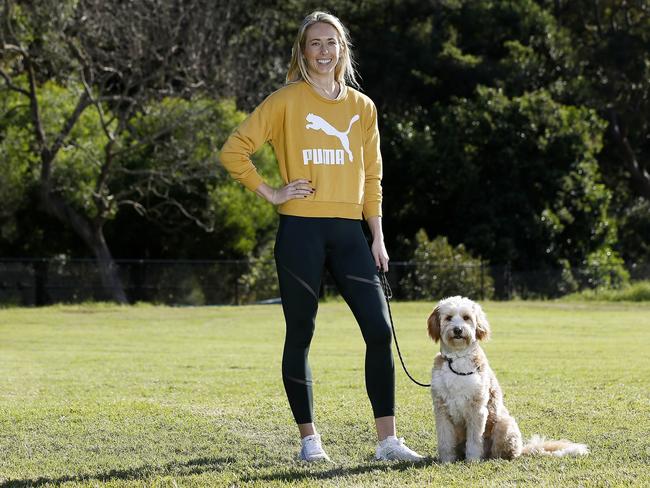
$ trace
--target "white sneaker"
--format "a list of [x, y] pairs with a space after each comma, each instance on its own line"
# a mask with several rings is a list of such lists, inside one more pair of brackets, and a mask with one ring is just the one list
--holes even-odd
[[398, 438], [395, 436], [390, 436], [378, 443], [376, 450], [376, 459], [379, 460], [414, 461], [414, 462], [421, 461], [425, 458], [406, 446], [403, 438]]
[[307, 462], [330, 461], [329, 457], [323, 449], [321, 443], [321, 438], [319, 434], [313, 434], [305, 437], [301, 439], [301, 450], [299, 455], [299, 459]]

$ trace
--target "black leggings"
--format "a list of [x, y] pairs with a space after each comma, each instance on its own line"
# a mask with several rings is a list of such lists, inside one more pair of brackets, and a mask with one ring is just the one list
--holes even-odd
[[338, 289], [352, 311], [360, 327], [366, 345], [365, 366], [366, 387], [375, 418], [394, 415], [395, 389], [394, 367], [391, 349], [391, 335], [386, 301], [382, 291], [375, 263], [362, 230], [361, 221], [349, 219], [300, 217], [281, 215], [275, 246], [275, 257], [286, 326], [286, 333], [282, 365], [283, 382], [293, 415], [298, 424], [313, 422], [312, 378], [308, 362], [308, 353], [314, 330], [322, 274], [325, 267], [329, 270], [335, 281]]

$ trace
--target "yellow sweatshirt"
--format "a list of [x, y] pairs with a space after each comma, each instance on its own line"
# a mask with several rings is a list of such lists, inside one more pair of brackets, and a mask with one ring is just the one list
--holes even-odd
[[279, 206], [278, 210], [281, 214], [310, 217], [336, 217], [357, 219], [381, 216], [382, 191], [381, 187], [382, 165], [376, 108], [370, 98], [347, 86], [339, 99], [332, 100], [319, 96], [308, 83], [300, 81], [285, 86], [268, 96], [230, 136], [221, 150], [220, 161], [235, 179], [254, 192], [263, 181], [249, 157], [267, 141], [272, 145], [277, 159], [281, 176], [285, 184], [297, 179], [310, 179], [315, 192], [306, 198], [292, 199]]

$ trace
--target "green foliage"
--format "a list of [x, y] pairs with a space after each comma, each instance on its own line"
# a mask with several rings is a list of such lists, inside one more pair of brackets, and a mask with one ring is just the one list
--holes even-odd
[[251, 303], [280, 297], [279, 287], [274, 258], [274, 242], [270, 241], [260, 248], [259, 254], [249, 259], [249, 270], [239, 278], [238, 284], [240, 287], [240, 303]]
[[[121, 142], [125, 155], [119, 160], [123, 168], [115, 187], [130, 189], [137, 204], [131, 209], [148, 219], [144, 222], [132, 223], [133, 215], [127, 213], [106, 231], [116, 249], [126, 248], [136, 255], [146, 254], [172, 258], [194, 258], [207, 259], [247, 257], [271, 239], [277, 223], [277, 215], [273, 206], [235, 182], [219, 164], [216, 155], [218, 150], [232, 131], [245, 117], [231, 100], [216, 101], [205, 98], [186, 100], [175, 98], [152, 104], [132, 121], [132, 129]], [[264, 146], [252, 159], [269, 184], [279, 184], [275, 158], [269, 146]], [[140, 248], [122, 237], [133, 232], [149, 235]], [[170, 198], [183, 204], [183, 210], [171, 203]], [[156, 240], [165, 245], [158, 248]]]
[[[100, 171], [105, 138], [98, 114], [95, 110], [85, 110], [54, 161], [52, 173], [52, 188], [53, 192], [64, 196], [76, 210], [86, 213], [92, 218], [96, 216], [96, 207], [93, 200], [96, 181]], [[7, 115], [0, 128], [1, 152], [4, 161], [3, 170], [15, 176], [9, 178], [7, 187], [13, 186], [12, 191], [2, 192], [2, 198], [9, 198], [16, 203], [40, 177], [40, 160], [34, 146], [34, 135], [30, 110], [25, 98], [11, 91], [3, 90], [0, 94], [4, 111]], [[65, 88], [53, 82], [47, 82], [39, 88], [38, 96], [43, 130], [47, 139], [54, 139], [58, 134], [65, 120], [74, 109], [79, 95], [79, 90]], [[23, 175], [24, 179], [16, 186], [9, 181], [14, 181], [17, 174]], [[22, 78], [19, 83], [25, 87], [26, 82]]]
[[[73, 208], [92, 219], [98, 217], [98, 210], [95, 199], [97, 182], [104, 159], [104, 149], [106, 138], [97, 109], [84, 110], [58, 155], [53, 164], [52, 178], [53, 192], [63, 196]], [[40, 88], [38, 97], [45, 133], [48, 140], [54, 140], [61, 129], [62, 123], [74, 109], [82, 87], [63, 87], [53, 82], [47, 82]], [[115, 122], [109, 125], [108, 130], [114, 129]], [[108, 218], [112, 217], [114, 208]]]
[[421, 229], [415, 234], [415, 248], [412, 258], [415, 267], [399, 282], [406, 299], [415, 299], [434, 300], [453, 295], [461, 295], [476, 298], [491, 298], [494, 292], [493, 281], [488, 271], [488, 263], [472, 256], [465, 248], [463, 244], [454, 247], [448, 243], [447, 237], [439, 236], [432, 240], [429, 239], [425, 230]]
[[[157, 102], [152, 102], [129, 121], [129, 129], [111, 144], [112, 159], [107, 166], [105, 146], [109, 144], [97, 110], [92, 107], [84, 111], [54, 161], [52, 173], [52, 191], [65, 198], [72, 208], [91, 219], [98, 217], [98, 200], [109, 203], [100, 216], [113, 221], [121, 208], [129, 207], [135, 210], [136, 228], [127, 232], [145, 233], [143, 226], [161, 227], [167, 235], [166, 242], [171, 248], [186, 247], [185, 254], [194, 253], [181, 230], [194, 223], [212, 232], [204, 238], [219, 242], [218, 252], [223, 256], [246, 256], [261, 242], [267, 242], [277, 220], [273, 207], [235, 183], [215, 163], [215, 153], [232, 130], [244, 117], [231, 101], [218, 102], [207, 99], [184, 100], [179, 98], [167, 98]], [[34, 147], [29, 107], [22, 96], [7, 89], [0, 92], [0, 109], [4, 115], [0, 121], [0, 156], [4, 163], [0, 167], [0, 230], [7, 242], [28, 238], [20, 235], [21, 228], [15, 217], [31, 202], [31, 195], [38, 191], [41, 165]], [[46, 138], [53, 139], [75, 106], [79, 93], [50, 81], [39, 87], [39, 103]], [[268, 146], [254, 157], [262, 173], [272, 184], [277, 181], [274, 156]], [[130, 255], [139, 246], [128, 239], [125, 250], [120, 249], [121, 222], [107, 229], [109, 242], [115, 242], [114, 254]], [[107, 182], [101, 195], [97, 195], [97, 184], [104, 164], [107, 168]], [[104, 107], [103, 115], [108, 122], [106, 130], [114, 130], [117, 120], [111, 117], [110, 107]], [[151, 224], [141, 222], [145, 216]]]
[[[262, 248], [272, 240], [272, 233], [277, 226], [277, 214], [274, 207], [258, 196], [230, 178], [224, 168], [220, 166], [219, 169], [222, 179], [218, 187], [214, 187], [211, 191], [216, 221], [220, 221], [223, 228], [222, 237], [239, 256], [249, 256], [258, 246]], [[266, 144], [252, 156], [252, 160], [260, 174], [270, 186], [279, 186], [281, 181], [277, 168], [277, 162], [270, 146]], [[230, 103], [229, 107], [231, 111], [228, 120], [231, 125], [223, 133], [225, 137], [220, 141], [219, 148], [233, 129], [244, 119], [245, 115], [235, 111], [234, 104]]]
[[601, 288], [589, 289], [584, 290], [578, 293], [568, 295], [562, 298], [563, 301], [597, 301], [626, 302], [650, 302], [650, 281], [640, 281], [625, 285], [617, 289], [605, 289]]
[[28, 130], [29, 124], [29, 111], [22, 98], [14, 92], [0, 90], [0, 154], [0, 219], [0, 234], [2, 240], [11, 241], [22, 238], [18, 233], [18, 223], [16, 219], [16, 213], [26, 199], [30, 189], [35, 186], [38, 174], [37, 156], [30, 149], [31, 135]]
[[602, 248], [589, 254], [586, 259], [581, 270], [581, 279], [589, 288], [596, 289], [619, 289], [629, 282], [629, 272], [625, 269], [624, 262], [618, 255], [610, 249]]
[[[423, 227], [432, 235], [439, 233], [497, 264], [512, 264], [513, 269], [541, 269], [561, 275], [554, 290], [537, 290], [547, 296], [580, 288], [586, 283], [619, 285], [626, 277], [583, 276], [577, 269], [609, 253], [633, 272], [648, 264], [648, 148], [650, 88], [650, 16], [643, 2], [520, 0], [369, 1], [335, 0], [326, 6], [350, 28], [365, 92], [377, 103], [381, 119], [387, 245], [393, 256], [405, 257], [410, 250], [398, 247]], [[282, 82], [290, 47], [302, 16], [321, 5], [312, 0], [259, 5], [252, 1], [158, 5], [85, 1], [6, 1], [2, 10], [11, 14], [0, 29], [3, 41], [28, 47], [36, 72], [48, 137], [54, 134], [73, 107], [81, 86], [75, 79], [82, 63], [88, 61], [95, 95], [117, 95], [124, 88], [127, 102], [103, 104], [107, 120], [125, 106], [140, 108], [114, 146], [120, 153], [111, 170], [109, 189], [95, 195], [96, 168], [105, 147], [96, 110], [90, 108], [55, 162], [55, 189], [91, 219], [99, 214], [93, 199], [107, 203], [107, 235], [116, 255], [163, 257], [240, 257], [257, 254], [270, 239], [277, 219], [272, 207], [234, 182], [213, 164], [215, 152], [243, 115], [235, 107], [249, 110]], [[0, 81], [0, 157], [11, 164], [0, 167], [0, 235], [27, 254], [46, 226], [35, 215], [35, 185], [40, 171], [28, 107]], [[0, 65], [18, 86], [26, 88], [22, 58], [16, 51], [2, 50]], [[270, 184], [280, 184], [268, 146], [254, 160]], [[63, 231], [49, 238], [52, 249], [69, 247]], [[140, 175], [140, 183], [155, 181], [154, 192], [132, 182]], [[84, 61], [72, 54], [75, 47], [89, 55]], [[193, 28], [175, 29], [177, 17]], [[205, 176], [191, 181], [186, 176], [194, 171]], [[178, 85], [185, 99], [171, 96]], [[171, 36], [160, 38], [159, 28], [166, 28]], [[234, 96], [237, 102], [212, 102]], [[189, 231], [197, 226], [214, 232]]]
[[[634, 204], [633, 192], [642, 192], [643, 180], [631, 186], [626, 181], [638, 174], [646, 163], [649, 87], [647, 42], [650, 37], [650, 16], [638, 1], [614, 6], [607, 2], [503, 1], [396, 2], [388, 9], [369, 3], [351, 16], [360, 19], [356, 32], [363, 33], [358, 43], [366, 90], [379, 104], [384, 124], [382, 136], [385, 163], [386, 213], [394, 219], [387, 234], [399, 242], [414, 235], [424, 221], [428, 231], [441, 224], [452, 242], [462, 242], [494, 263], [511, 261], [517, 268], [560, 267], [564, 258], [573, 266], [580, 266], [589, 254], [599, 248], [613, 248], [632, 263], [644, 260], [643, 243], [626, 230], [625, 245], [617, 246], [616, 219]], [[467, 221], [495, 244], [491, 247], [465, 238]], [[486, 197], [479, 201], [468, 201], [466, 194], [478, 191]], [[531, 202], [548, 188], [551, 194], [541, 195], [549, 204]], [[494, 177], [488, 178], [484, 166], [494, 166]], [[628, 160], [635, 154], [639, 166], [632, 168]], [[504, 178], [504, 185], [492, 185], [495, 177]], [[473, 180], [486, 181], [485, 187], [478, 189]], [[467, 113], [457, 128], [459, 110]], [[386, 66], [397, 75], [385, 77]], [[492, 94], [500, 93], [509, 107]], [[505, 222], [494, 226], [498, 214]]]
[[626, 263], [631, 269], [638, 268], [650, 267], [650, 229], [650, 201], [644, 199], [639, 197], [635, 199], [628, 205], [621, 209], [621, 214], [618, 220], [619, 233], [618, 248]]
[[[574, 266], [581, 265], [592, 252], [611, 247], [616, 240], [616, 228], [607, 215], [611, 194], [601, 181], [595, 156], [601, 146], [603, 124], [592, 110], [557, 104], [546, 91], [528, 93], [520, 97], [507, 97], [501, 90], [479, 87], [473, 99], [458, 99], [448, 106], [437, 104], [427, 113], [413, 114], [387, 122], [387, 132], [398, 148], [403, 165], [387, 167], [386, 176], [388, 212], [398, 216], [398, 228], [407, 236], [423, 225], [428, 232], [444, 232], [451, 242], [460, 242], [496, 264], [512, 263], [514, 269], [561, 268], [562, 259]], [[387, 162], [398, 157], [389, 146]]]
[[219, 184], [222, 180], [215, 169], [214, 155], [216, 148], [224, 136], [233, 116], [233, 108], [227, 103], [198, 98], [192, 100], [170, 97], [149, 104], [129, 121], [130, 128], [118, 142], [120, 156], [116, 162], [119, 166], [114, 171], [114, 186], [121, 189], [122, 199], [127, 200], [144, 216], [169, 229], [186, 227], [192, 222], [209, 230], [214, 227], [214, 218], [208, 194], [211, 188]]

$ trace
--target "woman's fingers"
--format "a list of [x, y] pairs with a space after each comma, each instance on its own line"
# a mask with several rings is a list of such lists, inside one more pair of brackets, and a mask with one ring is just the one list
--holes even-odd
[[371, 252], [375, 261], [375, 263], [378, 269], [387, 272], [388, 270], [389, 257], [384, 244], [383, 239], [375, 239], [372, 244], [371, 248]]
[[309, 180], [303, 179], [298, 179], [300, 180], [295, 180], [286, 185], [285, 189], [287, 189], [287, 195], [288, 199], [306, 198], [308, 196], [312, 194], [315, 190], [310, 184]]

